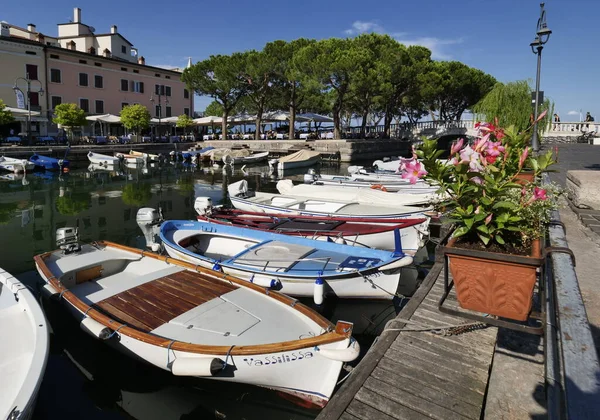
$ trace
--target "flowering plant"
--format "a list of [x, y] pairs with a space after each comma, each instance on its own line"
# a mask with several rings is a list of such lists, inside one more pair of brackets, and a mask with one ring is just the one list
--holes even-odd
[[[479, 123], [477, 139], [470, 145], [463, 138], [453, 144], [450, 151], [450, 158], [446, 161], [438, 159], [445, 151], [437, 149], [437, 140], [424, 140], [411, 162], [403, 162], [403, 176], [413, 182], [417, 179], [423, 179], [433, 185], [440, 186], [439, 194], [447, 198], [445, 202], [449, 218], [456, 226], [453, 236], [463, 242], [478, 243], [487, 248], [495, 244], [495, 249], [507, 252], [521, 252], [530, 245], [531, 240], [538, 238], [543, 234], [542, 223], [549, 208], [556, 204], [555, 195], [550, 199], [550, 192], [540, 186], [537, 182], [540, 173], [547, 170], [556, 161], [552, 151], [533, 157], [529, 150], [530, 128], [520, 133], [512, 127], [503, 129], [489, 123]], [[527, 182], [521, 179], [526, 169], [530, 169], [534, 177], [534, 182]]]

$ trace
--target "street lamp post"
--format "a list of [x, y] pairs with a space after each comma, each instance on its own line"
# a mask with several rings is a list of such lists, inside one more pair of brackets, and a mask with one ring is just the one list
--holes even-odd
[[540, 3], [540, 18], [538, 19], [536, 35], [535, 39], [530, 45], [532, 52], [538, 56], [537, 63], [536, 84], [535, 93], [534, 116], [534, 123], [532, 141], [532, 147], [535, 152], [539, 151], [540, 146], [538, 136], [537, 122], [539, 109], [540, 80], [541, 62], [541, 58], [543, 46], [548, 41], [552, 31], [547, 27], [546, 20], [546, 13], [544, 9], [544, 3]]
[[[162, 117], [162, 105], [161, 101], [163, 96], [165, 97], [165, 105], [168, 105], [169, 103], [168, 99], [166, 98], [165, 91], [165, 86], [163, 85], [157, 85], [157, 88], [155, 93], [158, 98], [158, 119], [159, 121], [158, 126], [159, 142], [160, 140], [161, 121]], [[155, 101], [154, 96], [153, 94], [150, 99], [150, 100], [153, 104]]]
[[[27, 120], [27, 137], [29, 143], [31, 140], [31, 103], [30, 93], [38, 93], [43, 97], [44, 91], [41, 82], [38, 80], [33, 80], [29, 79], [29, 73], [27, 73], [25, 78], [23, 77], [17, 77], [14, 82], [13, 91], [18, 92], [25, 96], [26, 94], [28, 115]], [[18, 85], [19, 80], [25, 81], [27, 88], [25, 94], [23, 91]], [[31, 86], [32, 82], [36, 82], [40, 85], [38, 90], [32, 91]]]

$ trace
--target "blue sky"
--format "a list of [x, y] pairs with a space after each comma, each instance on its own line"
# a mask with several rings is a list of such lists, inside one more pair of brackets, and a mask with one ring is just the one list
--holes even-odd
[[[0, 10], [0, 19], [19, 26], [34, 23], [41, 32], [56, 36], [56, 24], [66, 22], [73, 17], [73, 7], [81, 7], [83, 23], [94, 26], [99, 33], [108, 32], [111, 25], [116, 24], [120, 32], [139, 49], [148, 64], [160, 66], [185, 66], [189, 55], [195, 63], [213, 54], [223, 54], [250, 49], [261, 49], [267, 42], [280, 39], [344, 37], [368, 31], [387, 33], [406, 44], [418, 44], [430, 47], [435, 59], [454, 59], [488, 72], [501, 81], [529, 79], [534, 83], [537, 59], [528, 45], [534, 39], [540, 2], [531, 0], [488, 1], [484, 0], [422, 0], [418, 1], [384, 0], [369, 4], [362, 0], [305, 0], [301, 2], [289, 2], [278, 0], [222, 0], [216, 1], [174, 0], [167, 2], [132, 0], [108, 0], [96, 2], [53, 0], [51, 8], [46, 0], [29, 0], [26, 9], [21, 1], [5, 1]], [[597, 74], [600, 67], [597, 26], [600, 9], [600, 0], [551, 0], [546, 2], [548, 27], [554, 32], [543, 51], [541, 88], [554, 102], [563, 122], [579, 120], [579, 111], [592, 113], [596, 120], [600, 119], [600, 103]], [[201, 111], [211, 99], [197, 98], [196, 109]]]

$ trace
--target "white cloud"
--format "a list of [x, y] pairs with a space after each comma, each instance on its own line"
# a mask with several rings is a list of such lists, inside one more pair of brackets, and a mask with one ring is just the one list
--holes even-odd
[[579, 115], [579, 111], [572, 110], [568, 112], [567, 115]]
[[383, 33], [384, 31], [383, 27], [374, 21], [356, 21], [352, 24], [352, 28], [348, 29], [343, 32], [349, 35], [355, 35], [368, 32]]
[[442, 39], [434, 37], [408, 37], [408, 33], [404, 32], [393, 32], [389, 33], [376, 21], [355, 21], [350, 29], [345, 30], [344, 33], [350, 36], [365, 33], [387, 33], [401, 43], [407, 46], [418, 45], [425, 47], [431, 50], [433, 59], [442, 60], [448, 60], [453, 57], [445, 50], [447, 46], [459, 44], [463, 42], [463, 38], [453, 39]]
[[396, 38], [398, 42], [407, 46], [417, 45], [425, 47], [431, 50], [432, 58], [438, 60], [448, 60], [453, 57], [445, 51], [445, 46], [460, 44], [463, 42], [463, 38], [453, 39], [442, 39], [434, 37], [419, 37], [410, 39], [410, 38], [405, 39], [401, 38]]

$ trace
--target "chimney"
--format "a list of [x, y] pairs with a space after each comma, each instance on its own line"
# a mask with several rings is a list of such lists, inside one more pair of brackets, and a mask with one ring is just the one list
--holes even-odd
[[36, 32], [36, 26], [35, 24], [29, 23], [27, 26], [27, 30], [30, 32]]
[[109, 58], [111, 57], [111, 53], [109, 49], [104, 49], [103, 54], [103, 56]]
[[73, 22], [76, 23], [80, 23], [81, 21], [81, 9], [79, 8], [74, 8], [74, 17]]
[[142, 56], [141, 55], [138, 59], [138, 64], [143, 65], [145, 65], [145, 58]]
[[10, 37], [10, 28], [8, 23], [4, 21], [1, 21], [0, 24], [0, 36]]
[[111, 28], [111, 32], [109, 33], [113, 34], [116, 34], [117, 32], [117, 27], [116, 25], [112, 25]]

